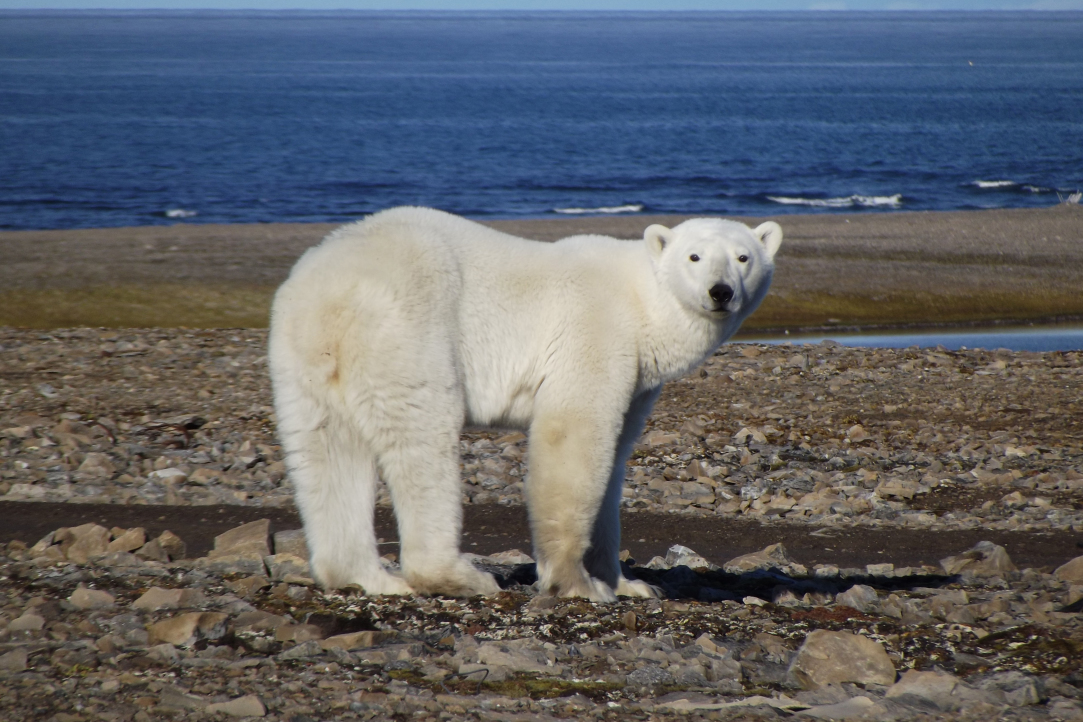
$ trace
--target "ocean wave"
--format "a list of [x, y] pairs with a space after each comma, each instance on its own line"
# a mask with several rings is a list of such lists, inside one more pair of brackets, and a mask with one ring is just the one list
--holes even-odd
[[821, 199], [797, 197], [767, 196], [768, 200], [785, 205], [802, 205], [814, 207], [832, 208], [863, 207], [886, 207], [897, 208], [902, 206], [902, 193], [889, 196], [871, 196], [855, 195], [844, 197]]
[[573, 215], [588, 214], [606, 214], [637, 213], [643, 211], [644, 207], [642, 204], [627, 204], [629, 205], [589, 208], [556, 208], [552, 210], [556, 213]]
[[1013, 187], [1019, 185], [1015, 182], [1010, 180], [975, 180], [969, 184], [981, 189], [1002, 188]]
[[172, 218], [176, 219], [181, 218], [190, 218], [198, 215], [198, 211], [177, 208], [173, 209], [166, 209], [163, 214], [166, 218]]

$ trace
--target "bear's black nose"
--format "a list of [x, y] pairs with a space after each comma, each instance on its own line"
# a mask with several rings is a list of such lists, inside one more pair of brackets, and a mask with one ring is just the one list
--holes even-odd
[[729, 302], [734, 297], [734, 289], [725, 284], [715, 284], [709, 291], [709, 295], [715, 302], [723, 305]]

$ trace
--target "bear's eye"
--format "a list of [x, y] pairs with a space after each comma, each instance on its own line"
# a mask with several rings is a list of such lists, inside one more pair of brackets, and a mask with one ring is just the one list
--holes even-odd
[[744, 263], [745, 263], [749, 260], [749, 256], [747, 255], [740, 255], [738, 258], [739, 262]]
[[697, 254], [693, 254], [688, 258], [693, 262], [697, 262], [701, 259], [700, 258]]

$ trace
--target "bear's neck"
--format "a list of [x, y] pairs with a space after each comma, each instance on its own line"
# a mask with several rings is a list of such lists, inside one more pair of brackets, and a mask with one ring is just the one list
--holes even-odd
[[723, 323], [690, 311], [669, 294], [660, 293], [652, 301], [645, 304], [649, 317], [647, 324], [651, 332], [643, 334], [639, 354], [639, 375], [638, 390], [649, 389], [683, 376], [699, 365], [717, 349], [739, 327], [739, 320], [731, 318]]

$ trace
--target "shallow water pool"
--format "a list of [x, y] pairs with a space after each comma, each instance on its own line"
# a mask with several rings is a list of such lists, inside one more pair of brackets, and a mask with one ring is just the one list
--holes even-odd
[[951, 350], [982, 348], [989, 350], [1003, 348], [1015, 351], [1062, 351], [1083, 350], [1083, 326], [1050, 326], [1016, 327], [979, 330], [945, 329], [930, 331], [902, 331], [894, 332], [793, 334], [760, 338], [743, 338], [739, 341], [774, 344], [790, 343], [794, 344], [819, 343], [830, 339], [846, 346], [880, 348], [934, 347], [941, 346]]

